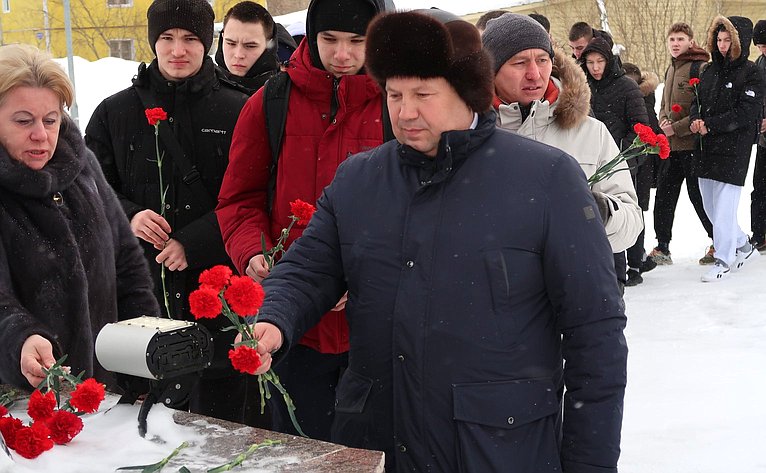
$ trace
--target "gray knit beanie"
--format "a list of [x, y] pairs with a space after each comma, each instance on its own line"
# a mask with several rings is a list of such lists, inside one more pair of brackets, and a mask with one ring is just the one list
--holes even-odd
[[155, 53], [155, 45], [160, 35], [169, 29], [178, 28], [189, 31], [198, 37], [204, 46], [206, 55], [212, 46], [215, 14], [207, 0], [154, 0], [147, 10], [148, 30], [148, 39], [151, 49]]
[[507, 13], [497, 18], [490, 20], [482, 36], [483, 46], [494, 59], [494, 69], [496, 74], [505, 62], [519, 52], [529, 49], [541, 49], [549, 53], [553, 58], [553, 50], [550, 37], [541, 24], [528, 16], [511, 13]]

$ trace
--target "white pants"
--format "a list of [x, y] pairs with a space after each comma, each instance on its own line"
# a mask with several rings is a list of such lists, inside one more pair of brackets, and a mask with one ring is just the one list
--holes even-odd
[[737, 218], [737, 211], [741, 194], [743, 187], [704, 178], [698, 178], [699, 186], [704, 209], [713, 226], [713, 242], [715, 249], [714, 256], [731, 266], [735, 259], [736, 249], [748, 243], [748, 237], [740, 228]]

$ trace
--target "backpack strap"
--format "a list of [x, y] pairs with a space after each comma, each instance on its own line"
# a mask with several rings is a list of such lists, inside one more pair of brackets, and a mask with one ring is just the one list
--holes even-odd
[[[275, 197], [278, 162], [283, 142], [288, 110], [291, 82], [289, 74], [285, 72], [280, 72], [270, 78], [264, 85], [263, 100], [265, 126], [269, 137], [269, 143], [272, 159], [269, 169], [269, 176], [267, 192], [267, 212], [271, 214]], [[385, 93], [382, 97], [382, 111], [383, 141], [385, 142], [395, 138], [390, 120]]]
[[[203, 207], [208, 209], [215, 208], [215, 201], [202, 183], [200, 174], [194, 165], [189, 161], [175, 135], [168, 124], [161, 122], [159, 124], [159, 136], [165, 148], [171, 156], [171, 161], [182, 176], [182, 182], [191, 188], [195, 197]], [[134, 88], [145, 109], [157, 107], [155, 98], [147, 89], [139, 87]]]
[[269, 139], [269, 143], [272, 159], [269, 169], [269, 176], [267, 192], [267, 212], [271, 215], [275, 193], [278, 162], [285, 130], [289, 100], [291, 85], [289, 74], [285, 72], [280, 72], [268, 79], [264, 86], [263, 101], [265, 124]]

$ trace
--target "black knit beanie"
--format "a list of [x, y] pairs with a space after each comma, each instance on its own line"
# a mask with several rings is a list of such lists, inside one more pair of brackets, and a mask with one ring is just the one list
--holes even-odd
[[755, 45], [762, 44], [766, 44], [766, 20], [759, 20], [755, 25], [753, 32], [753, 42]]
[[213, 9], [206, 0], [155, 0], [147, 10], [148, 30], [148, 40], [152, 50], [156, 55], [155, 44], [162, 33], [170, 29], [177, 28], [188, 30], [199, 38], [203, 44], [207, 55], [212, 45], [215, 15]]
[[478, 30], [471, 24], [458, 18], [443, 24], [430, 9], [417, 12], [402, 12], [383, 14], [374, 19], [367, 30], [366, 53], [366, 71], [384, 88], [387, 79], [394, 77], [445, 78], [461, 98], [474, 112], [481, 113], [489, 110], [494, 93], [492, 60], [483, 48]]
[[314, 67], [324, 70], [318, 50], [317, 41], [317, 36], [319, 32], [331, 30], [364, 35], [370, 21], [379, 12], [379, 6], [375, 0], [311, 0], [308, 6], [306, 21], [306, 35], [311, 60]]
[[377, 12], [373, 4], [369, 2], [354, 0], [322, 0], [316, 4], [312, 11], [313, 15], [313, 32], [318, 33], [329, 30], [353, 33], [355, 34], [364, 35], [368, 24]]
[[550, 37], [541, 24], [529, 16], [511, 13], [507, 13], [489, 21], [482, 37], [483, 44], [494, 60], [495, 73], [512, 57], [518, 53], [530, 49], [541, 49], [547, 52], [553, 58], [553, 50]]

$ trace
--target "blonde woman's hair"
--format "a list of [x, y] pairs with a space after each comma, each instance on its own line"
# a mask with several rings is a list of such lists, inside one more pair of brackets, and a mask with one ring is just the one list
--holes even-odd
[[62, 104], [71, 107], [74, 99], [74, 92], [72, 84], [64, 70], [55, 62], [49, 54], [29, 45], [21, 44], [0, 46], [0, 105], [4, 101], [8, 93], [13, 89], [20, 86], [44, 88], [52, 90], [61, 100]]

